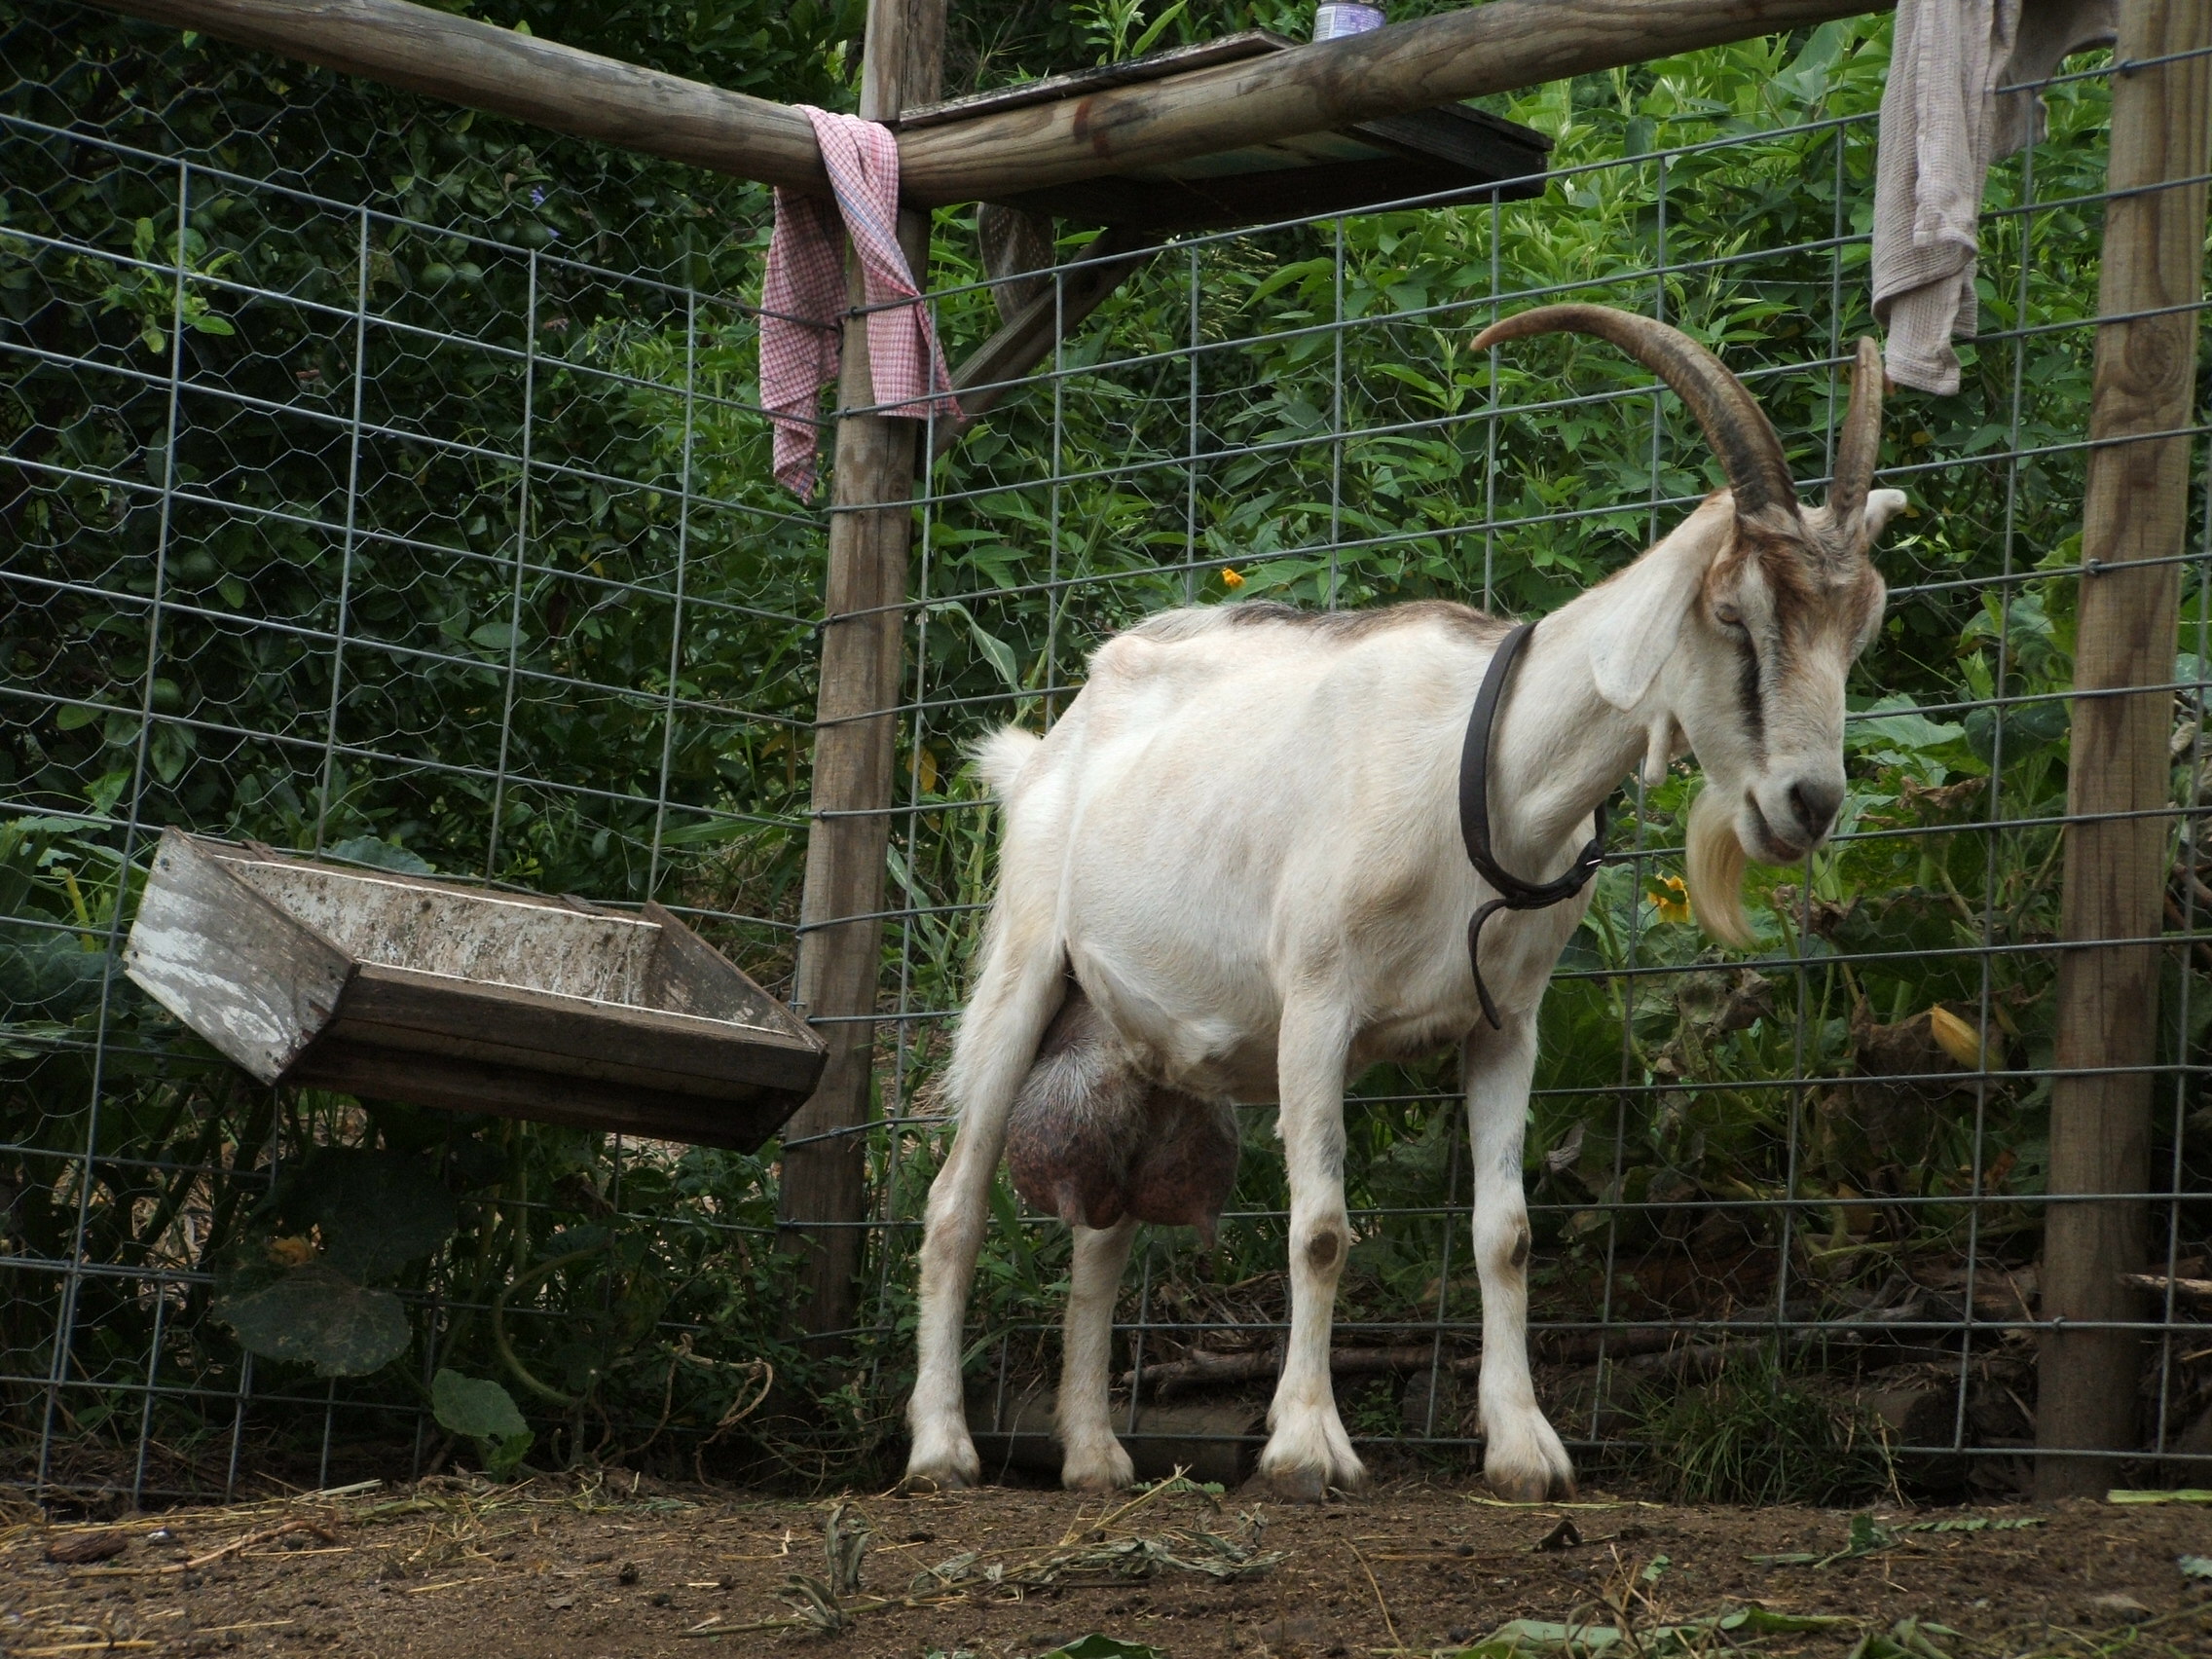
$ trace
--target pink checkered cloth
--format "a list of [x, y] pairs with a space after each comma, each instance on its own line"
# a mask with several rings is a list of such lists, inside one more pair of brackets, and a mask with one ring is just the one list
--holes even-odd
[[775, 198], [775, 223], [763, 284], [759, 329], [761, 400], [774, 425], [774, 477], [805, 499], [815, 483], [820, 392], [838, 374], [843, 321], [850, 312], [838, 219], [862, 263], [871, 376], [878, 412], [908, 419], [959, 419], [958, 407], [927, 307], [918, 302], [919, 292], [896, 237], [900, 160], [892, 132], [882, 125], [800, 105], [813, 127], [836, 199], [833, 203], [778, 189]]

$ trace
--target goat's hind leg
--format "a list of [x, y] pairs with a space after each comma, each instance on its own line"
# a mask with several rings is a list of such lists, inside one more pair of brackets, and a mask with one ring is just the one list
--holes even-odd
[[1073, 1226], [1074, 1244], [1070, 1295], [1064, 1322], [1063, 1363], [1055, 1417], [1063, 1452], [1062, 1484], [1072, 1490], [1114, 1491], [1133, 1483], [1132, 1461], [1113, 1430], [1108, 1396], [1113, 1312], [1137, 1222], [1126, 1216], [1109, 1229]]
[[1485, 1476], [1495, 1493], [1508, 1500], [1532, 1502], [1574, 1493], [1572, 1463], [1535, 1400], [1527, 1346], [1527, 1266], [1531, 1240], [1526, 1206], [1523, 1167], [1524, 1129], [1536, 1051], [1534, 1015], [1508, 1014], [1503, 1031], [1478, 1027], [1463, 1049], [1474, 1180], [1473, 1243], [1482, 1292], [1483, 1333], [1479, 1396], [1486, 1444]]
[[960, 1112], [947, 1160], [931, 1186], [920, 1256], [916, 1380], [907, 1412], [911, 1441], [904, 1481], [912, 1488], [946, 1491], [979, 1482], [980, 1464], [966, 1420], [961, 1367], [962, 1336], [968, 1298], [990, 1209], [989, 1191], [1004, 1148], [1009, 1111], [1062, 994], [1062, 955], [1047, 926], [1024, 930], [1016, 918], [1001, 918], [1008, 931], [991, 941], [974, 997], [958, 1030], [947, 1087]]

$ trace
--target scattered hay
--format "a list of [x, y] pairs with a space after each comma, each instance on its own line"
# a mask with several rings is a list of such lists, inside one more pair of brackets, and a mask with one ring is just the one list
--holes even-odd
[[1033, 1590], [1131, 1583], [1181, 1571], [1231, 1583], [1262, 1576], [1289, 1558], [1289, 1552], [1262, 1548], [1267, 1520], [1258, 1510], [1238, 1514], [1242, 1536], [1234, 1538], [1197, 1522], [1145, 1532], [1129, 1524], [1128, 1517], [1165, 1494], [1195, 1495], [1216, 1515], [1222, 1512], [1218, 1489], [1196, 1484], [1178, 1473], [1095, 1520], [1080, 1518], [1056, 1546], [1042, 1550], [966, 1551], [914, 1574], [903, 1596], [862, 1596], [862, 1567], [874, 1528], [848, 1500], [837, 1500], [824, 1524], [827, 1578], [791, 1573], [776, 1594], [793, 1611], [791, 1615], [728, 1625], [713, 1618], [683, 1632], [687, 1638], [714, 1639], [775, 1630], [812, 1630], [826, 1635], [845, 1632], [859, 1614], [901, 1608], [946, 1606], [982, 1597], [1019, 1598]]

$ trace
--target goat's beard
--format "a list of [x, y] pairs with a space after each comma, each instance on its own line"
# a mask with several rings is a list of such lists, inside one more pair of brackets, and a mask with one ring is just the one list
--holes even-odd
[[1734, 812], [1725, 793], [1709, 785], [1698, 794], [1689, 813], [1686, 840], [1686, 879], [1693, 915], [1708, 935], [1724, 945], [1746, 949], [1754, 943], [1743, 903], [1741, 886], [1749, 859], [1735, 829]]

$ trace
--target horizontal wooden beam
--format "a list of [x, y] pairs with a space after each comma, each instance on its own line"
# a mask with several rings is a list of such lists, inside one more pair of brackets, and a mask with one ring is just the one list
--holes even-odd
[[734, 92], [400, 0], [94, 0], [95, 4], [566, 132], [776, 186], [826, 195], [829, 187], [810, 123], [797, 108]]
[[[995, 198], [1221, 153], [1888, 8], [1890, 0], [1493, 0], [1487, 4], [1147, 83], [902, 134], [903, 195], [922, 206]], [[782, 187], [824, 193], [828, 188], [810, 124], [796, 108], [728, 92], [399, 0], [93, 0], [98, 5], [623, 147]]]
[[991, 199], [1298, 136], [1848, 17], [1891, 9], [1894, 0], [1492, 0], [1486, 4], [1174, 77], [903, 134], [901, 144], [903, 194], [922, 205]]

